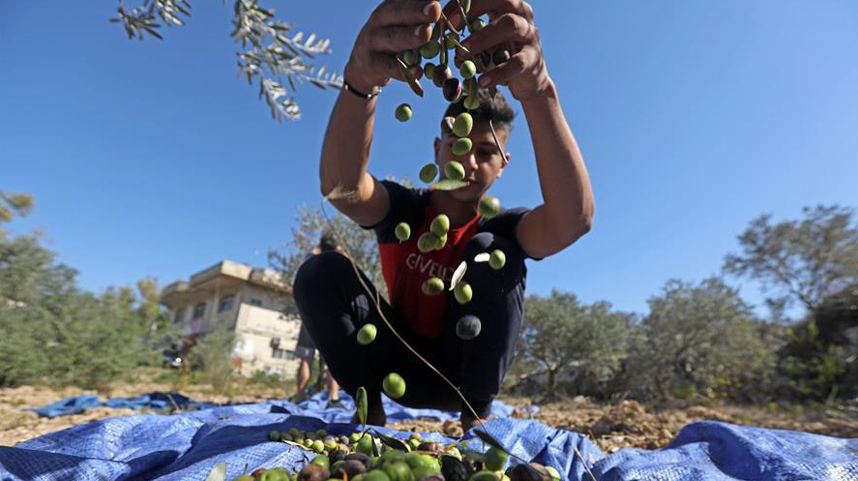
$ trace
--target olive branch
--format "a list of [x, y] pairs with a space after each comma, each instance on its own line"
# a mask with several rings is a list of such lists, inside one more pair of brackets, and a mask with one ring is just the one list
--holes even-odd
[[[290, 93], [297, 90], [297, 85], [306, 81], [323, 90], [329, 87], [342, 88], [343, 78], [339, 73], [327, 70], [326, 65], [317, 69], [310, 61], [317, 55], [327, 55], [331, 53], [329, 39], [319, 39], [314, 32], [305, 38], [303, 31], [291, 34], [294, 24], [275, 19], [275, 9], [266, 9], [259, 5], [257, 0], [233, 0], [233, 30], [230, 34], [241, 46], [242, 51], [237, 52], [237, 65], [240, 76], [244, 76], [251, 86], [255, 80], [259, 85], [259, 98], [264, 100], [270, 109], [272, 117], [278, 121], [300, 119], [301, 111], [298, 103]], [[158, 30], [163, 26], [184, 26], [190, 15], [191, 5], [188, 0], [144, 0], [140, 7], [129, 8], [120, 0], [116, 17], [108, 19], [114, 23], [122, 23], [129, 39], [137, 38], [142, 41], [147, 34], [163, 41], [163, 37]]]

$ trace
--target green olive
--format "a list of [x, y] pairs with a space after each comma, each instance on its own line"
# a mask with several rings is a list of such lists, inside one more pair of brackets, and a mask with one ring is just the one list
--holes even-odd
[[497, 197], [489, 196], [484, 196], [481, 200], [479, 204], [479, 213], [484, 217], [489, 218], [493, 217], [499, 213], [500, 209], [500, 202]]
[[437, 277], [432, 277], [424, 282], [422, 285], [422, 290], [424, 294], [432, 296], [440, 294], [444, 289], [444, 281]]
[[457, 301], [461, 304], [465, 304], [471, 301], [473, 294], [472, 289], [468, 283], [464, 282], [458, 283], [454, 289], [454, 295]]
[[436, 243], [434, 251], [435, 250], [439, 250], [443, 249], [446, 245], [448, 237], [449, 236], [445, 233], [444, 235], [438, 237], [438, 241]]
[[390, 477], [382, 470], [378, 469], [374, 469], [363, 475], [363, 481], [391, 481]]
[[422, 167], [419, 173], [419, 177], [421, 181], [428, 184], [434, 181], [438, 174], [438, 169], [437, 165], [433, 163], [429, 163]]
[[507, 461], [508, 457], [507, 453], [491, 446], [486, 453], [484, 460], [485, 469], [492, 471], [497, 471], [501, 470]]
[[276, 431], [270, 431], [269, 434], [269, 440], [275, 442], [280, 441], [280, 436], [281, 436], [280, 432]]
[[469, 110], [477, 110], [480, 106], [480, 102], [479, 98], [475, 95], [469, 95], [464, 102], [464, 106]]
[[460, 67], [460, 73], [462, 77], [466, 79], [474, 77], [476, 73], [476, 66], [474, 62], [470, 60], [465, 60]]
[[[453, 143], [452, 150], [453, 154], [458, 156], [462, 156], [468, 154], [471, 150], [473, 145], [471, 139], [467, 137], [463, 137], [458, 139]], [[469, 97], [465, 101], [466, 104], [471, 97]], [[446, 166], [445, 168], [445, 174], [446, 172]]]
[[358, 343], [362, 345], [367, 345], [374, 341], [376, 337], [377, 333], [377, 327], [373, 324], [369, 323], [366, 324], [358, 331], [357, 338]]
[[394, 399], [400, 398], [405, 394], [406, 386], [404, 379], [399, 374], [392, 372], [385, 377], [383, 381], [383, 389], [388, 396]]
[[561, 479], [560, 474], [554, 467], [550, 466], [545, 466], [545, 468], [548, 473], [551, 477], [553, 479], [558, 481]]
[[439, 214], [433, 220], [430, 226], [430, 231], [437, 236], [440, 237], [444, 235], [449, 231], [450, 225], [450, 221], [448, 216], [444, 214]]
[[420, 47], [420, 53], [424, 58], [429, 59], [436, 57], [439, 53], [441, 48], [440, 44], [437, 42], [431, 41]]
[[452, 130], [454, 134], [458, 137], [467, 137], [471, 133], [473, 126], [473, 118], [470, 113], [466, 112], [461, 112], [455, 119]]
[[403, 103], [396, 108], [395, 115], [399, 121], [404, 122], [409, 121], [412, 115], [412, 110], [409, 104]]
[[[453, 180], [463, 180], [465, 176], [465, 172], [464, 167], [460, 162], [453, 160], [446, 162], [444, 169], [444, 173], [446, 178]], [[462, 140], [467, 140], [470, 144], [470, 139], [464, 138], [456, 141], [453, 146], [454, 154], [456, 147], [456, 143]], [[469, 149], [465, 152], [470, 151], [470, 147], [467, 148]], [[456, 154], [457, 155], [464, 155], [462, 154]]]
[[420, 60], [420, 57], [416, 51], [412, 50], [407, 50], [401, 53], [401, 57], [403, 61], [408, 67], [412, 67], [418, 65]]
[[445, 46], [448, 50], [456, 48], [458, 43], [460, 39], [459, 35], [454, 32], [450, 32], [445, 36], [444, 43], [445, 41]]
[[486, 26], [486, 22], [481, 18], [475, 18], [470, 22], [469, 27], [469, 28], [472, 33], [480, 30]]
[[424, 232], [418, 239], [417, 247], [420, 252], [425, 253], [432, 251], [435, 247], [438, 241], [438, 237], [430, 232]]
[[424, 74], [426, 78], [431, 79], [434, 77], [434, 72], [436, 67], [437, 66], [433, 63], [430, 62], [425, 64], [423, 68]]
[[487, 470], [482, 470], [472, 475], [469, 479], [469, 481], [499, 481], [500, 478], [495, 472]]
[[496, 249], [490, 255], [489, 264], [494, 270], [498, 270], [502, 268], [505, 264], [506, 259], [503, 251]]
[[409, 224], [405, 223], [406, 222], [402, 222], [396, 225], [395, 231], [395, 235], [400, 242], [405, 242], [410, 238], [411, 234], [411, 230]]
[[330, 460], [328, 456], [323, 454], [321, 454], [314, 457], [311, 461], [311, 463], [315, 463], [320, 465], [326, 469], [330, 469]]

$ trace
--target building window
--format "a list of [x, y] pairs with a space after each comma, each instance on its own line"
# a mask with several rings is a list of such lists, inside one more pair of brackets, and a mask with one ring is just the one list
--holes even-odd
[[180, 323], [184, 320], [185, 314], [185, 307], [178, 309], [175, 313], [174, 319], [174, 323]]
[[253, 306], [262, 307], [263, 305], [262, 300], [255, 298], [251, 298], [249, 303]]
[[206, 306], [206, 302], [202, 302], [197, 304], [194, 308], [193, 314], [193, 318], [194, 320], [202, 318], [205, 314]]
[[272, 358], [289, 360], [294, 358], [293, 352], [289, 350], [282, 349], [276, 348], [272, 348]]
[[234, 304], [235, 296], [231, 295], [221, 299], [219, 305], [218, 312], [223, 312], [232, 310]]

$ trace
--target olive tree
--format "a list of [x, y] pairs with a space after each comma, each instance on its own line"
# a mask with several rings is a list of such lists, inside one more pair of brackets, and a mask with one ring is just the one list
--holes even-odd
[[[23, 217], [27, 215], [32, 211], [33, 205], [33, 198], [29, 193], [11, 192], [7, 193], [0, 189], [0, 224], [12, 221], [15, 216]], [[0, 237], [5, 236], [5, 231], [0, 227]]]
[[[292, 33], [294, 25], [276, 17], [274, 9], [261, 6], [258, 0], [234, 0], [231, 36], [242, 45], [237, 55], [237, 66], [241, 75], [245, 77], [249, 84], [257, 83], [259, 87], [259, 97], [264, 98], [271, 111], [272, 118], [279, 120], [298, 120], [301, 114], [299, 105], [290, 93], [296, 90], [298, 83], [306, 81], [322, 89], [342, 86], [342, 76], [335, 72], [328, 72], [325, 66], [318, 68], [310, 61], [317, 55], [331, 54], [329, 39], [317, 38], [316, 33], [305, 36], [303, 32]], [[191, 3], [187, 0], [143, 0], [139, 7], [128, 7], [120, 0], [116, 17], [110, 19], [111, 22], [122, 24], [129, 39], [136, 38], [142, 41], [147, 35], [163, 41], [162, 26], [183, 26], [191, 15]]]
[[[296, 218], [296, 226], [292, 228], [291, 239], [279, 250], [272, 250], [268, 252], [269, 264], [281, 273], [282, 280], [287, 285], [291, 286], [296, 273], [310, 251], [317, 246], [323, 232], [330, 231], [335, 237], [340, 246], [373, 283], [381, 296], [386, 298], [386, 291], [381, 268], [380, 255], [374, 231], [364, 229], [346, 217], [334, 211], [330, 205], [326, 206], [324, 213], [321, 207], [304, 205], [300, 209]], [[297, 312], [293, 303], [288, 303], [286, 311], [293, 314]]]
[[755, 319], [750, 308], [739, 296], [737, 290], [726, 285], [721, 278], [712, 277], [695, 284], [674, 279], [667, 282], [662, 293], [649, 299], [650, 312], [644, 318], [625, 364], [623, 383], [628, 392], [639, 399], [685, 397], [697, 394], [709, 397], [727, 395], [734, 398], [753, 397], [771, 383], [776, 361], [777, 335], [772, 333], [768, 325]]
[[545, 374], [547, 391], [554, 392], [562, 379], [575, 394], [607, 395], [608, 384], [620, 369], [622, 360], [625, 356], [629, 334], [633, 318], [629, 314], [613, 311], [610, 304], [604, 301], [588, 305], [580, 302], [574, 294], [554, 290], [549, 297], [529, 296], [526, 300], [522, 330], [517, 350], [517, 372], [525, 371], [530, 378], [534, 373]]
[[771, 223], [771, 214], [765, 214], [752, 221], [747, 229], [738, 237], [741, 249], [740, 253], [727, 254], [723, 268], [726, 273], [750, 278], [761, 282], [764, 289], [775, 294], [766, 300], [777, 311], [799, 301], [811, 314], [823, 300], [850, 285], [858, 282], [858, 228], [853, 221], [851, 209], [835, 205], [803, 207], [803, 219], [787, 220], [775, 224]]

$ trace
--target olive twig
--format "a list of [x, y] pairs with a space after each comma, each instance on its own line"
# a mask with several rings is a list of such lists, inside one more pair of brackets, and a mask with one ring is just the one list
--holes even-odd
[[461, 35], [461, 32], [454, 27], [453, 25], [442, 11], [441, 14], [441, 18], [445, 24], [447, 28], [457, 35]]
[[493, 123], [491, 119], [489, 119], [489, 124], [493, 139], [493, 140], [498, 151], [502, 158], [504, 154], [503, 150], [500, 145], [499, 142]]

